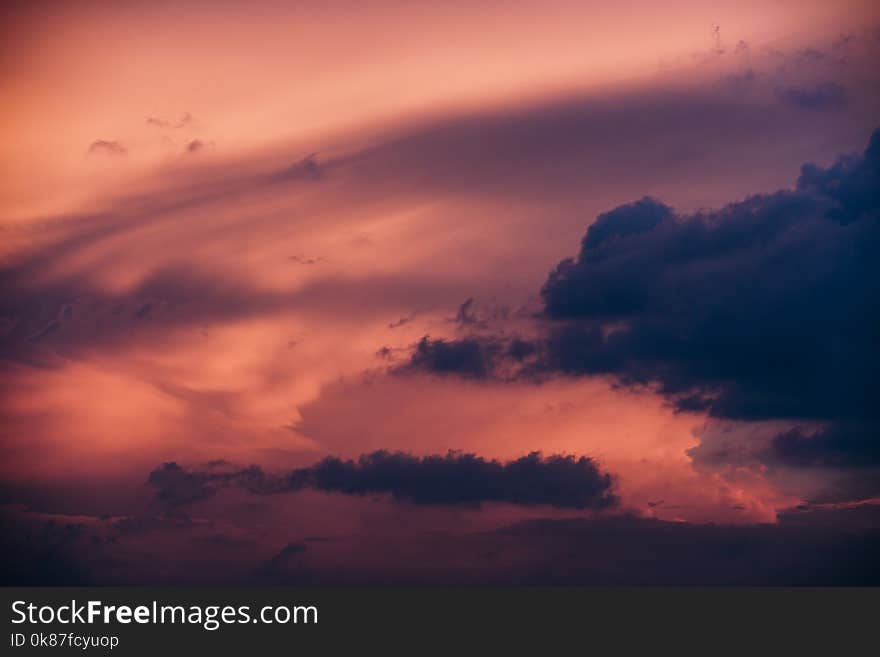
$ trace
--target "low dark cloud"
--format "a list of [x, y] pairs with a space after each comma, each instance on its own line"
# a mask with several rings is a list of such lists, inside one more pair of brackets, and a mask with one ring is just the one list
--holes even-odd
[[86, 586], [91, 580], [87, 553], [100, 540], [88, 531], [82, 524], [74, 522], [58, 522], [51, 520], [36, 526], [24, 527], [12, 523], [0, 512], [0, 551], [3, 555], [0, 565], [0, 585], [59, 586]]
[[407, 535], [358, 531], [325, 542], [298, 538], [265, 538], [256, 524], [243, 540], [241, 532], [217, 522], [201, 529], [199, 524], [172, 526], [155, 520], [145, 532], [131, 533], [128, 527], [49, 521], [1, 526], [0, 543], [4, 557], [0, 566], [0, 583], [6, 585], [211, 584], [259, 584], [362, 585], [366, 584], [479, 585], [807, 585], [868, 586], [880, 584], [877, 554], [880, 544], [880, 505], [861, 505], [850, 507], [803, 506], [781, 512], [777, 523], [736, 525], [671, 522], [622, 514], [603, 514], [587, 518], [536, 518], [485, 531], [429, 532], [414, 526]]
[[522, 505], [548, 505], [562, 508], [599, 509], [610, 507], [616, 503], [611, 475], [601, 472], [595, 461], [589, 458], [557, 455], [544, 458], [536, 452], [506, 463], [484, 459], [473, 454], [451, 452], [444, 456], [435, 455], [423, 457], [380, 451], [360, 457], [357, 462], [328, 458], [310, 468], [292, 473], [291, 480], [294, 485], [310, 486], [320, 490], [359, 495], [389, 492], [395, 499], [421, 504], [479, 504], [483, 502], [500, 502]]
[[173, 462], [164, 464], [149, 474], [148, 482], [157, 488], [156, 500], [169, 509], [206, 499], [223, 487], [238, 487], [259, 494], [299, 491], [306, 488], [357, 496], [388, 494], [395, 500], [424, 505], [476, 505], [492, 502], [529, 506], [540, 505], [577, 509], [607, 509], [617, 504], [611, 475], [603, 472], [592, 458], [560, 455], [544, 457], [536, 452], [506, 463], [458, 452], [420, 457], [398, 452], [378, 451], [361, 456], [357, 461], [328, 457], [310, 467], [296, 469], [284, 475], [269, 474], [254, 466], [243, 470], [188, 470]]
[[[584, 520], [539, 519], [524, 522], [496, 531], [499, 558], [518, 563], [518, 567], [499, 574], [496, 582], [528, 585], [863, 585], [880, 583], [880, 570], [874, 554], [880, 547], [880, 533], [876, 529], [880, 517], [880, 506], [834, 509], [809, 508], [784, 511], [776, 524], [750, 525], [723, 525], [671, 522], [627, 516], [618, 516]], [[528, 561], [527, 555], [541, 555]]]

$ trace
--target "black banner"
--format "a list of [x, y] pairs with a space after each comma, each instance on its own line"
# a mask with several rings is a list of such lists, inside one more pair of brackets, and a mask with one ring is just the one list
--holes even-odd
[[857, 647], [870, 645], [880, 601], [880, 589], [696, 589], [564, 588], [460, 589], [153, 588], [3, 588], [5, 655], [74, 653], [126, 655], [189, 654], [338, 654], [345, 650], [380, 650], [410, 655], [439, 650], [469, 653], [480, 646], [496, 650], [528, 650], [540, 654], [589, 654], [597, 650], [630, 653], [665, 648], [711, 654], [741, 649], [762, 654], [771, 647], [785, 651], [826, 649], [834, 654], [853, 654]]

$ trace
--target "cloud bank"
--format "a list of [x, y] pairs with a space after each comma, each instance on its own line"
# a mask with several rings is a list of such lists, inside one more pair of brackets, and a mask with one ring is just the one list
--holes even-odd
[[400, 452], [392, 453], [382, 450], [360, 456], [357, 461], [328, 457], [309, 467], [296, 469], [285, 475], [272, 475], [255, 466], [234, 471], [188, 470], [173, 462], [165, 463], [149, 474], [148, 482], [157, 488], [156, 499], [169, 508], [182, 506], [211, 497], [218, 488], [234, 486], [258, 493], [295, 492], [306, 488], [355, 496], [389, 494], [394, 500], [423, 505], [478, 505], [491, 502], [530, 506], [541, 505], [574, 509], [604, 509], [616, 505], [611, 475], [602, 472], [592, 458], [557, 455], [544, 457], [538, 452], [504, 463], [470, 454], [454, 452], [420, 457]]

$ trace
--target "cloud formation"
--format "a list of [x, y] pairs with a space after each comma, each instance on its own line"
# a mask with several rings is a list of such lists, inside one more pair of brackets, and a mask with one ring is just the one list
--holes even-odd
[[557, 325], [547, 342], [543, 367], [573, 374], [612, 373], [629, 383], [659, 383], [664, 393], [686, 405], [696, 404], [694, 394], [713, 416], [740, 419], [797, 418], [865, 420], [876, 416], [878, 389], [873, 373], [878, 356], [872, 334], [880, 319], [875, 305], [879, 267], [872, 254], [880, 242], [880, 130], [861, 157], [844, 157], [828, 170], [806, 164], [795, 190], [755, 196], [715, 211], [679, 217], [659, 202], [647, 199], [600, 216], [586, 233], [578, 258], [560, 261], [542, 288], [545, 315]]
[[242, 470], [222, 471], [185, 469], [173, 462], [163, 464], [150, 473], [148, 482], [157, 488], [156, 499], [169, 509], [209, 498], [218, 488], [235, 486], [260, 494], [298, 491], [306, 488], [355, 496], [389, 494], [395, 500], [421, 505], [476, 505], [492, 502], [529, 506], [541, 505], [575, 509], [605, 509], [616, 505], [611, 474], [603, 473], [592, 458], [561, 455], [544, 457], [538, 452], [504, 463], [470, 454], [450, 451], [445, 455], [414, 456], [400, 452], [392, 453], [382, 450], [360, 456], [357, 461], [328, 457], [310, 467], [295, 469], [285, 475], [271, 475], [254, 466]]
[[880, 360], [875, 338], [880, 324], [880, 263], [875, 255], [880, 245], [880, 129], [861, 156], [844, 156], [828, 169], [804, 164], [795, 189], [753, 196], [717, 210], [682, 215], [658, 201], [648, 197], [601, 214], [585, 233], [578, 256], [560, 261], [542, 287], [542, 337], [515, 343], [495, 337], [471, 336], [454, 340], [421, 340], [410, 358], [409, 367], [478, 378], [494, 377], [505, 370], [501, 363], [520, 360], [518, 376], [613, 375], [626, 385], [653, 385], [680, 410], [698, 410], [726, 420], [760, 421], [783, 419], [824, 423], [832, 427], [819, 433], [800, 430], [779, 437], [764, 458], [789, 465], [877, 466], [878, 445], [873, 436], [880, 406], [880, 391], [875, 374]]

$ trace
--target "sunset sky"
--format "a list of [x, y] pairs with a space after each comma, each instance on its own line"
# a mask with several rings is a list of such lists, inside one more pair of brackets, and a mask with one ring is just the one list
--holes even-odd
[[3, 2], [0, 23], [0, 511], [5, 583], [417, 583], [582, 583], [623, 584], [880, 583], [880, 450], [878, 446], [880, 293], [880, 9], [871, 1], [773, 0], [366, 2], [51, 1]]

